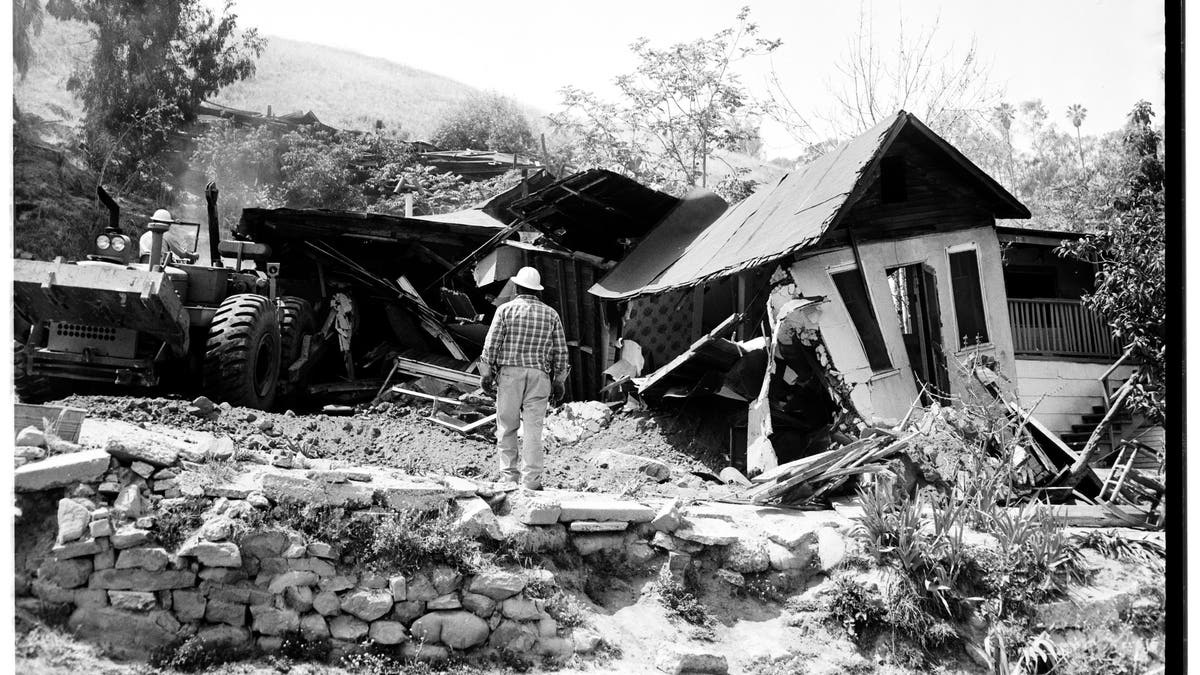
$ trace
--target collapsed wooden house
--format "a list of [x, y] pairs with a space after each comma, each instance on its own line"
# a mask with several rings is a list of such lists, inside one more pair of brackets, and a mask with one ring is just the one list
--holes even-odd
[[[1000, 249], [995, 227], [996, 218], [1029, 218], [1029, 211], [1012, 195], [912, 115], [903, 111], [728, 209], [704, 227], [681, 227], [645, 240], [592, 289], [593, 294], [618, 302], [677, 307], [693, 317], [691, 332], [697, 338], [715, 318], [710, 308], [719, 303], [754, 322], [741, 336], [766, 336], [767, 370], [781, 357], [777, 377], [803, 383], [809, 379], [797, 377], [815, 369], [836, 372], [840, 381], [802, 387], [790, 417], [801, 417], [797, 424], [787, 423], [788, 404], [773, 398], [769, 381], [754, 395], [748, 427], [749, 470], [770, 469], [788, 448], [776, 447], [782, 428], [805, 425], [805, 411], [828, 412], [849, 403], [867, 422], [897, 423], [919, 396], [960, 396], [972, 387], [969, 370], [955, 367], [954, 361], [985, 358], [1004, 374], [1015, 371]], [[823, 388], [830, 400], [820, 402]]]

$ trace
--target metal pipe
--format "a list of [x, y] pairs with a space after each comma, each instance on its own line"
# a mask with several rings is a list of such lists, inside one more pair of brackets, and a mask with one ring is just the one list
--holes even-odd
[[219, 250], [220, 233], [219, 228], [219, 219], [217, 209], [218, 190], [215, 181], [208, 183], [205, 190], [207, 209], [209, 235], [210, 263], [212, 267], [223, 267], [223, 262]]

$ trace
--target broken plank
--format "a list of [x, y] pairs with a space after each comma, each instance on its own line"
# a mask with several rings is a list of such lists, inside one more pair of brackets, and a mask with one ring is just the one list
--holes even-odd
[[[439, 340], [451, 355], [460, 360], [469, 360], [467, 354], [463, 351], [454, 338], [442, 324], [428, 316], [422, 314], [417, 317], [420, 325]], [[432, 309], [420, 295], [416, 288], [411, 284], [405, 276], [401, 275], [396, 280], [396, 284], [416, 303], [432, 311]]]
[[[1063, 526], [1096, 528], [1101, 527], [1124, 527], [1145, 525], [1148, 514], [1146, 510], [1129, 506], [1103, 505], [1066, 505], [1052, 507], [1051, 512]], [[1010, 508], [1009, 512], [1014, 514], [1021, 509]]]
[[307, 392], [312, 395], [353, 393], [377, 391], [383, 381], [382, 379], [373, 378], [371, 379], [361, 379], [348, 382], [335, 382], [314, 384], [307, 387]]
[[456, 424], [442, 417], [434, 416], [427, 418], [436, 423], [464, 434], [472, 432], [479, 428], [495, 422], [497, 415], [491, 414], [479, 420], [464, 424]]
[[851, 462], [859, 460], [869, 449], [864, 452], [861, 447], [846, 446], [846, 448], [830, 458], [832, 461], [827, 464], [823, 461], [820, 466], [811, 467], [788, 478], [774, 483], [764, 484], [746, 493], [757, 503], [780, 496], [796, 486], [800, 484], [820, 479], [824, 472], [844, 468]]
[[694, 356], [704, 345], [719, 337], [723, 333], [737, 325], [744, 318], [743, 314], [735, 313], [723, 321], [708, 333], [697, 340], [684, 352], [673, 359], [665, 365], [654, 372], [642, 378], [637, 378], [633, 380], [639, 392], [644, 392], [652, 387], [672, 372], [681, 366]]
[[778, 478], [787, 478], [789, 474], [802, 470], [811, 464], [821, 461], [840, 451], [841, 447], [821, 452], [788, 462], [756, 476], [750, 479], [752, 483], [763, 483], [774, 480]]
[[410, 390], [397, 385], [390, 388], [393, 393], [414, 397], [457, 406], [467, 406], [471, 404], [456, 399], [437, 396], [423, 392]]
[[454, 369], [423, 362], [412, 358], [397, 356], [395, 362], [399, 371], [410, 374], [428, 376], [443, 380], [465, 384], [474, 387], [481, 387], [481, 377], [477, 374], [469, 373]]

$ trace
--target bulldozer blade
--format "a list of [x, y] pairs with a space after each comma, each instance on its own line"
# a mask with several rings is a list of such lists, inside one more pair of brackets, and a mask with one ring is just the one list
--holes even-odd
[[15, 260], [14, 265], [14, 305], [18, 312], [31, 322], [55, 321], [126, 328], [159, 337], [175, 355], [182, 356], [188, 350], [188, 315], [165, 272], [153, 272], [106, 265], [80, 265], [41, 261]]

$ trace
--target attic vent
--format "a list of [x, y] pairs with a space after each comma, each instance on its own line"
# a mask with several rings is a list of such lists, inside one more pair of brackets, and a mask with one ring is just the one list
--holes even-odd
[[881, 162], [880, 178], [881, 196], [884, 203], [905, 202], [907, 198], [906, 183], [906, 167], [902, 156], [884, 157]]

